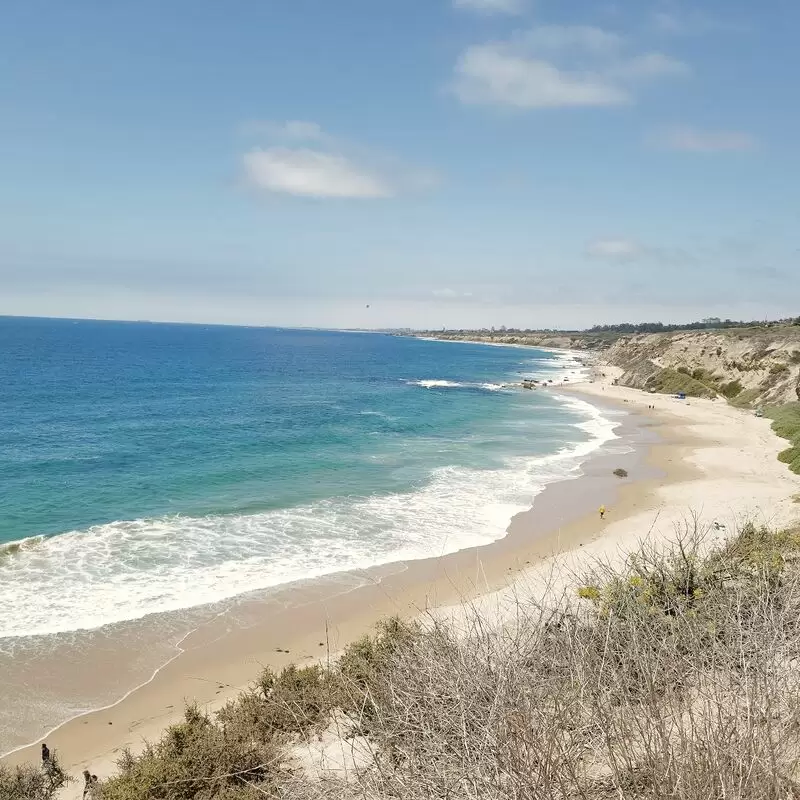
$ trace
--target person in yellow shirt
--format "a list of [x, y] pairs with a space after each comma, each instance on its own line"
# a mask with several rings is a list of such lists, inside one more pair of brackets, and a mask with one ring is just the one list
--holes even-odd
[[605, 513], [606, 513], [606, 509], [604, 505], [601, 505], [599, 509], [600, 520], [604, 519]]

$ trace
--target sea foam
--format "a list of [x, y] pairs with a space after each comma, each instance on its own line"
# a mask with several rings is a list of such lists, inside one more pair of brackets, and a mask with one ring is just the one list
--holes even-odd
[[550, 482], [577, 477], [587, 455], [614, 437], [617, 423], [589, 404], [574, 398], [560, 399], [585, 420], [576, 424], [589, 438], [547, 456], [509, 458], [501, 469], [483, 470], [454, 467], [438, 468], [418, 491], [360, 498], [341, 497], [257, 514], [197, 517], [175, 516], [114, 522], [37, 541], [34, 547], [20, 546], [0, 561], [5, 598], [0, 613], [0, 637], [16, 637], [95, 628], [156, 613], [182, 609], [216, 602], [244, 593], [346, 570], [358, 570], [390, 562], [439, 556], [473, 546], [484, 545], [504, 537], [512, 515], [529, 508], [535, 496]]

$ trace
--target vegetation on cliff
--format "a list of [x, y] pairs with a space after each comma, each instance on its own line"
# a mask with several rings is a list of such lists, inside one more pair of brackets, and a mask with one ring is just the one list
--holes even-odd
[[[429, 334], [440, 339], [529, 345], [536, 347], [552, 347], [600, 353], [603, 361], [622, 369], [623, 373], [619, 380], [622, 385], [668, 393], [682, 391], [691, 396], [722, 396], [740, 407], [751, 407], [800, 400], [800, 325], [797, 319], [792, 321], [752, 323], [708, 320], [681, 326], [652, 323], [599, 326], [583, 332], [525, 331], [508, 329], [444, 331]], [[691, 378], [675, 376], [676, 372]]]
[[790, 447], [782, 451], [778, 457], [782, 462], [786, 463], [793, 472], [800, 474], [800, 401], [779, 407], [768, 409], [768, 414], [773, 421], [772, 428], [778, 435], [790, 441]]

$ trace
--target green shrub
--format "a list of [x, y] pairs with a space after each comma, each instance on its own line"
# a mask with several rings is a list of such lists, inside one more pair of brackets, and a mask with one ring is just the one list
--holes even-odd
[[766, 415], [773, 420], [772, 427], [776, 434], [781, 437], [789, 440], [793, 443], [800, 445], [800, 402], [795, 402], [776, 407], [772, 407], [766, 410]]
[[118, 773], [102, 784], [102, 800], [202, 800], [256, 797], [254, 786], [265, 791], [271, 788], [278, 770], [279, 752], [274, 742], [258, 740], [250, 727], [219, 724], [192, 706], [186, 709], [184, 721], [168, 728], [159, 742], [147, 745], [141, 755], [135, 757], [127, 750], [118, 761]]
[[790, 464], [800, 455], [800, 448], [799, 448], [793, 446], [782, 451], [778, 455], [778, 460], [783, 463]]
[[743, 388], [741, 382], [737, 379], [726, 383], [724, 383], [719, 386], [719, 390], [722, 395], [729, 399], [733, 399], [742, 392]]
[[595, 602], [600, 600], [601, 596], [601, 590], [596, 586], [582, 586], [578, 588], [577, 593], [580, 598]]
[[718, 551], [710, 556], [707, 562], [712, 569], [727, 580], [736, 575], [752, 575], [757, 574], [775, 579], [783, 570], [788, 560], [800, 552], [800, 534], [795, 530], [774, 531], [762, 526], [758, 527], [751, 523], [746, 525], [736, 537], [728, 542]]
[[376, 673], [384, 668], [390, 661], [397, 648], [407, 642], [420, 632], [416, 624], [401, 620], [398, 616], [379, 622], [374, 636], [363, 636], [345, 648], [337, 663], [339, 674], [348, 682], [367, 687]]
[[18, 766], [12, 769], [7, 768], [0, 764], [0, 799], [5, 800], [53, 800], [61, 788], [65, 787], [72, 779], [65, 773], [57, 759], [57, 755], [53, 752], [50, 762], [45, 766]]
[[687, 396], [700, 397], [713, 397], [717, 395], [714, 389], [693, 378], [686, 372], [666, 368], [661, 370], [647, 380], [645, 384], [646, 389], [654, 389], [658, 392], [669, 394], [684, 392]]
[[744, 390], [739, 393], [730, 399], [729, 401], [733, 406], [743, 408], [750, 407], [755, 400], [757, 400], [761, 393], [759, 389], [754, 387], [754, 388]]
[[800, 474], [800, 447], [793, 446], [784, 450], [779, 453], [778, 458], [781, 462], [786, 463], [793, 472]]
[[329, 674], [319, 664], [300, 667], [289, 665], [276, 674], [269, 668], [263, 670], [253, 690], [228, 703], [218, 714], [218, 718], [224, 726], [249, 727], [264, 741], [280, 734], [304, 733], [313, 728], [324, 725], [336, 701], [336, 691]]
[[416, 623], [402, 620], [397, 616], [378, 623], [374, 636], [364, 636], [347, 646], [337, 662], [335, 672], [338, 683], [339, 705], [347, 712], [360, 720], [360, 733], [367, 733], [382, 701], [383, 677], [390, 668], [395, 654], [399, 649], [410, 646], [421, 634], [421, 627]]
[[800, 474], [800, 402], [794, 402], [783, 405], [766, 409], [766, 415], [772, 419], [772, 428], [777, 435], [788, 440], [792, 446], [780, 452], [778, 457], [781, 462], [786, 463], [793, 472]]
[[769, 372], [772, 375], [776, 375], [785, 373], [789, 371], [788, 365], [784, 363], [776, 363], [770, 367]]

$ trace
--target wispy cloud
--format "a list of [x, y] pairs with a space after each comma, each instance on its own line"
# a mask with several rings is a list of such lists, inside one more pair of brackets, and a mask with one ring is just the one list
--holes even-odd
[[447, 287], [432, 290], [431, 294], [438, 299], [447, 300], [465, 299], [473, 297], [473, 291], [466, 291]]
[[505, 14], [514, 15], [524, 13], [526, 6], [525, 0], [453, 0], [453, 5], [455, 8], [464, 9], [486, 14]]
[[696, 9], [684, 9], [674, 6], [670, 8], [654, 11], [651, 16], [652, 26], [659, 33], [678, 36], [689, 36], [706, 34], [717, 31], [722, 32], [741, 32], [747, 28], [734, 20], [717, 17]]
[[265, 120], [253, 120], [243, 123], [240, 127], [241, 133], [247, 136], [266, 136], [272, 139], [283, 140], [312, 141], [326, 141], [331, 138], [323, 130], [320, 125], [314, 122], [295, 120], [280, 122]]
[[611, 65], [607, 70], [607, 75], [612, 78], [623, 81], [631, 81], [644, 80], [663, 77], [688, 75], [690, 71], [689, 67], [683, 62], [658, 52], [652, 52], [642, 55], [638, 55]]
[[456, 64], [453, 91], [464, 104], [495, 105], [529, 109], [586, 106], [615, 106], [633, 102], [635, 88], [645, 82], [659, 78], [687, 74], [690, 70], [684, 63], [658, 52], [630, 53], [625, 41], [617, 34], [590, 26], [540, 26], [510, 40], [474, 45], [464, 51]]
[[275, 147], [264, 150], [255, 149], [243, 155], [243, 165], [247, 179], [253, 186], [269, 192], [319, 198], [386, 198], [395, 195], [394, 190], [384, 179], [353, 163], [343, 156], [307, 149], [294, 149]]
[[739, 131], [703, 130], [685, 126], [676, 127], [657, 133], [651, 137], [651, 142], [656, 146], [668, 149], [689, 152], [701, 153], [750, 151], [757, 147], [757, 141], [751, 134]]
[[626, 238], [601, 238], [590, 241], [587, 245], [585, 253], [591, 257], [619, 261], [631, 260], [639, 257], [646, 253], [647, 249], [637, 241]]
[[407, 191], [426, 190], [438, 183], [438, 176], [431, 171], [417, 169], [401, 163], [396, 159], [335, 137], [314, 122], [298, 121], [279, 122], [262, 121], [248, 123], [241, 128], [243, 133], [261, 142], [261, 146], [252, 147], [242, 155], [241, 163], [246, 183], [252, 188], [269, 193], [323, 199], [330, 198], [381, 199], [390, 198]]
[[618, 52], [624, 43], [623, 38], [617, 33], [593, 26], [583, 25], [543, 25], [531, 29], [517, 37], [516, 42], [519, 46], [542, 53], [555, 54], [571, 50], [601, 56], [610, 56]]
[[621, 266], [634, 262], [643, 266], [656, 266], [662, 269], [695, 269], [702, 261], [701, 254], [697, 248], [648, 243], [626, 236], [602, 236], [589, 241], [584, 250], [585, 255], [592, 259], [601, 260]]

